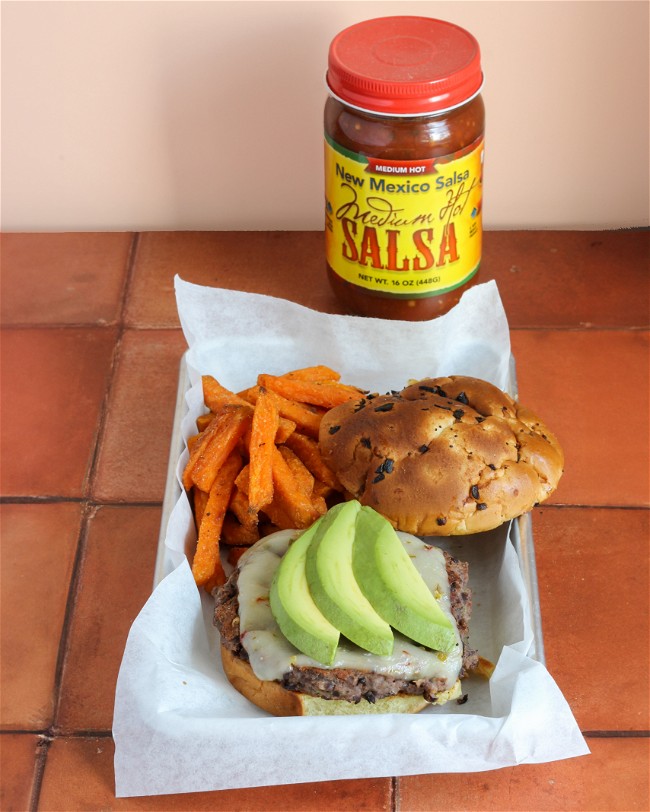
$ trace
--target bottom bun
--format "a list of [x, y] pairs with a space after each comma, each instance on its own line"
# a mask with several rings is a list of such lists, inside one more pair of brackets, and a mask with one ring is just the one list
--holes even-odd
[[229, 649], [221, 645], [221, 656], [225, 675], [236, 690], [253, 703], [265, 711], [276, 716], [356, 715], [382, 713], [417, 713], [432, 704], [439, 705], [461, 696], [461, 685], [459, 679], [450, 690], [437, 694], [435, 702], [429, 702], [419, 695], [399, 694], [379, 699], [372, 703], [363, 698], [357, 704], [339, 699], [326, 699], [285, 689], [278, 681], [264, 681], [256, 677], [249, 663], [233, 654]]

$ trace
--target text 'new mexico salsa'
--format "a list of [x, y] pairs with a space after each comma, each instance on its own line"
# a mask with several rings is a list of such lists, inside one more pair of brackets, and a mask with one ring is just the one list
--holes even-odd
[[481, 259], [482, 223], [481, 219], [484, 109], [480, 93], [482, 77], [478, 44], [465, 30], [441, 21], [418, 17], [392, 17], [366, 21], [341, 32], [331, 43], [328, 70], [329, 95], [325, 109], [325, 160], [326, 252], [329, 278], [335, 292], [350, 311], [363, 315], [414, 320], [427, 319], [448, 311], [458, 300], [463, 291], [476, 281]]

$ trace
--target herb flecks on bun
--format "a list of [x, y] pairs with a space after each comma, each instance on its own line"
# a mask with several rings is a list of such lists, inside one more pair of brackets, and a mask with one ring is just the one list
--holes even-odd
[[419, 535], [461, 535], [490, 530], [526, 512], [545, 499], [555, 490], [563, 470], [564, 455], [556, 437], [538, 417], [492, 384], [472, 377], [455, 376], [417, 381], [398, 392], [385, 395], [369, 396], [337, 406], [326, 413], [320, 425], [319, 446], [324, 460], [350, 495], [381, 513], [399, 530]]

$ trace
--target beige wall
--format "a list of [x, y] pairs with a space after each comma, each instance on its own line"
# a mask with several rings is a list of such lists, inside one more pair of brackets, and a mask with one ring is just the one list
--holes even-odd
[[361, 19], [395, 13], [424, 14], [454, 21], [470, 29], [481, 42], [486, 80], [484, 96], [488, 115], [484, 216], [487, 228], [607, 228], [648, 224], [648, 2], [457, 0], [453, 2], [272, 2], [2, 2], [2, 227], [7, 230], [240, 229], [320, 229], [322, 225], [322, 112], [327, 44], [338, 30]]

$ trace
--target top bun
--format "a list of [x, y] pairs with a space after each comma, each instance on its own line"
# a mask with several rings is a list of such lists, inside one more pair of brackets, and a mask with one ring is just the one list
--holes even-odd
[[327, 412], [321, 423], [319, 442], [323, 458], [350, 495], [384, 515], [399, 530], [422, 536], [462, 535], [490, 530], [528, 511], [555, 491], [563, 469], [564, 455], [556, 437], [539, 418], [492, 384], [482, 380], [463, 376], [419, 380], [399, 392], [345, 403]]

